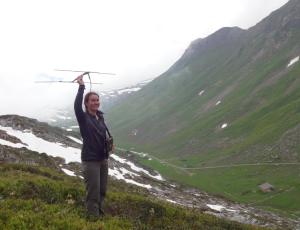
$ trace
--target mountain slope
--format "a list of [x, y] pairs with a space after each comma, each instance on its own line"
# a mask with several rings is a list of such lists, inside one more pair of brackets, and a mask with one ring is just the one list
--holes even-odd
[[[287, 68], [289, 61], [300, 54], [299, 37], [300, 39], [299, 1], [290, 1], [289, 3], [252, 28], [246, 31], [236, 28], [223, 28], [205, 39], [195, 40], [180, 59], [166, 72], [139, 91], [109, 111], [109, 116], [116, 134], [122, 144], [130, 143], [168, 156], [176, 154], [190, 154], [228, 149], [234, 146], [247, 144], [247, 148], [263, 139], [265, 143], [274, 143], [288, 130], [295, 127], [299, 121], [297, 108], [299, 95], [299, 61]], [[225, 123], [229, 124], [227, 128], [222, 131], [221, 127]], [[277, 122], [272, 124], [272, 128], [268, 129], [270, 121]]]
[[[285, 211], [290, 210], [293, 214], [300, 215], [299, 210], [294, 204], [300, 202], [296, 195], [300, 191], [299, 176], [292, 180], [293, 175], [299, 175], [300, 146], [299, 141], [300, 123], [300, 66], [299, 62], [300, 48], [300, 0], [292, 0], [247, 31], [237, 28], [223, 28], [206, 38], [194, 41], [179, 60], [167, 71], [125, 101], [113, 107], [107, 114], [118, 144], [127, 148], [133, 147], [141, 151], [146, 151], [158, 158], [158, 162], [142, 162], [162, 171], [165, 175], [183, 182], [245, 202], [253, 202], [264, 197], [256, 193], [255, 186], [269, 180], [284, 191], [293, 188], [294, 192], [277, 195], [283, 199], [276, 202], [270, 197], [270, 201], [263, 205]], [[205, 167], [211, 167], [249, 164], [254, 165], [259, 163], [271, 163], [267, 167], [249, 166], [221, 171], [217, 169], [204, 173], [196, 170]], [[233, 181], [232, 186], [227, 185], [221, 177], [228, 173], [228, 180]], [[279, 165], [278, 163], [296, 163], [289, 167]], [[258, 174], [251, 183], [248, 176]], [[164, 168], [161, 164], [168, 164], [168, 169]], [[275, 165], [278, 170], [273, 171]]]
[[107, 215], [100, 220], [88, 221], [85, 216], [84, 205], [84, 192], [81, 169], [77, 154], [80, 146], [80, 140], [70, 135], [76, 134], [56, 127], [52, 127], [45, 123], [32, 119], [15, 115], [0, 116], [0, 229], [7, 229], [208, 229], [226, 229], [230, 228], [241, 229], [261, 229], [261, 228], [230, 221], [228, 219], [260, 226], [280, 226], [290, 228], [294, 225], [294, 221], [283, 218], [267, 212], [240, 205], [221, 198], [212, 196], [200, 191], [168, 182], [155, 172], [138, 166], [132, 159], [131, 153], [117, 150], [119, 155], [111, 154], [109, 162], [109, 188], [105, 208]]

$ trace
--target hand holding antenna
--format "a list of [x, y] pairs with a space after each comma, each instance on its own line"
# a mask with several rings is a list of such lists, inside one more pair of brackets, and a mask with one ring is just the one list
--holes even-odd
[[84, 85], [84, 83], [83, 78], [84, 74], [82, 74], [80, 75], [72, 81], [75, 82], [76, 80], [79, 85]]

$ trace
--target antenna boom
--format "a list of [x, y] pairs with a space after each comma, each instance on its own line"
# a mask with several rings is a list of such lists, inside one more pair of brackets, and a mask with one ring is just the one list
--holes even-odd
[[68, 72], [74, 72], [87, 73], [91, 73], [105, 75], [117, 75], [114, 73], [99, 72], [93, 71], [88, 71], [74, 70], [57, 69], [55, 69], [55, 71]]
[[[78, 82], [68, 81], [64, 81], [58, 80], [60, 81], [35, 81], [35, 83], [76, 83]], [[102, 83], [97, 83], [83, 82], [86, 84], [104, 84]]]

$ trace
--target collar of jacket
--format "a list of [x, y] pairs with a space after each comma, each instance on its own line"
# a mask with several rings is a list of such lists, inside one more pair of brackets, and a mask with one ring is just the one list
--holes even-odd
[[[103, 113], [104, 114], [102, 111], [98, 110], [96, 113], [97, 116], [99, 117], [103, 117]], [[90, 116], [94, 118], [95, 116], [91, 114], [87, 111], [86, 113]]]

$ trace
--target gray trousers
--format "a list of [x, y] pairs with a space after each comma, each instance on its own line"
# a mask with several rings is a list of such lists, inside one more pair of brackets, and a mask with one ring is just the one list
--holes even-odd
[[107, 188], [108, 167], [108, 163], [107, 159], [102, 161], [83, 161], [82, 164], [83, 173], [86, 190], [86, 202], [87, 214], [90, 215], [98, 217], [101, 214], [103, 202], [105, 197]]

